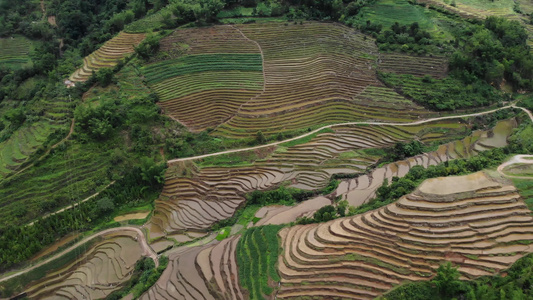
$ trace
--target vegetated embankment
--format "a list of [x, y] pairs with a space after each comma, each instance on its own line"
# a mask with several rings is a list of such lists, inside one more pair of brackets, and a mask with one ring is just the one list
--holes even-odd
[[129, 34], [121, 31], [117, 36], [108, 41], [100, 48], [88, 56], [84, 58], [84, 63], [82, 67], [74, 72], [70, 77], [70, 80], [76, 82], [82, 82], [87, 80], [92, 74], [102, 68], [113, 68], [121, 59], [134, 52], [134, 47], [136, 46], [145, 38], [145, 34]]
[[166, 113], [186, 126], [191, 130], [196, 132], [215, 127], [232, 117], [243, 104], [260, 93], [263, 89], [264, 82], [261, 50], [254, 42], [247, 39], [241, 34], [239, 30], [231, 26], [216, 26], [208, 28], [179, 29], [169, 36], [161, 40], [160, 52], [168, 55], [169, 59], [149, 64], [142, 69], [148, 83], [160, 98], [159, 104]]

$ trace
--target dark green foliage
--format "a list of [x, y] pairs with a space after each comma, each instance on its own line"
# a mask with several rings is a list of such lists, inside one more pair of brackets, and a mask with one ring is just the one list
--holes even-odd
[[152, 35], [148, 35], [135, 49], [135, 52], [142, 58], [146, 60], [147, 60], [155, 54], [159, 49], [160, 44], [159, 43], [161, 38], [160, 36], [151, 34]]
[[459, 273], [456, 268], [452, 267], [450, 261], [442, 265], [437, 269], [437, 274], [431, 281], [427, 281], [404, 284], [378, 299], [389, 300], [411, 299], [416, 300], [442, 300], [455, 299], [478, 300], [512, 300], [533, 299], [533, 290], [530, 285], [533, 281], [533, 254], [529, 254], [515, 262], [507, 271], [507, 276], [504, 277], [500, 275], [490, 276], [486, 276], [470, 281], [459, 281]]
[[390, 162], [402, 160], [408, 157], [412, 157], [425, 152], [427, 149], [420, 141], [414, 140], [408, 143], [399, 142], [392, 148], [386, 150], [387, 154], [383, 161]]
[[408, 26], [399, 24], [398, 22], [394, 23], [389, 30], [381, 31], [381, 26], [373, 26], [369, 20], [367, 24], [362, 26], [362, 30], [368, 32], [372, 31], [378, 33], [376, 41], [381, 51], [398, 50], [402, 52], [414, 53], [420, 55], [425, 54], [428, 52], [434, 52], [437, 50], [434, 44], [435, 42], [432, 38], [429, 32], [422, 30], [417, 22], [415, 22]]
[[324, 222], [332, 220], [336, 217], [337, 213], [336, 209], [332, 205], [328, 205], [321, 208], [317, 211], [314, 213], [313, 217], [315, 222]]
[[268, 226], [254, 227], [247, 230], [242, 236], [237, 245], [236, 254], [239, 280], [242, 287], [248, 291], [250, 299], [264, 299], [263, 295], [272, 295], [273, 291], [272, 287], [269, 285], [269, 281], [277, 282], [281, 280], [277, 270], [277, 262], [280, 251], [279, 239], [277, 234], [283, 226], [279, 225], [266, 225]]
[[295, 203], [295, 198], [294, 200], [293, 194], [301, 193], [299, 190], [282, 186], [278, 189], [267, 191], [263, 191], [255, 190], [246, 196], [247, 200], [247, 204], [253, 205], [254, 204], [258, 204], [264, 206], [269, 204], [278, 203], [286, 205], [291, 205]]
[[[162, 188], [162, 184], [156, 184], [146, 185], [146, 180], [150, 179], [140, 167], [131, 167], [129, 172], [110, 187], [91, 200], [77, 205], [70, 209], [43, 219], [39, 219], [31, 226], [9, 226], [0, 228], [0, 271], [4, 271], [26, 260], [43, 248], [63, 236], [73, 231], [89, 230], [109, 217], [112, 211], [117, 210], [121, 207], [137, 203], [144, 199], [151, 201], [158, 196]], [[165, 164], [149, 167], [149, 169], [164, 170]]]
[[266, 143], [266, 141], [267, 141], [265, 136], [264, 135], [261, 131], [258, 131], [256, 135], [256, 140], [257, 144], [261, 145]]
[[172, 12], [176, 18], [176, 24], [183, 24], [194, 21], [201, 22], [212, 22], [216, 20], [216, 16], [220, 11], [224, 7], [225, 3], [219, 0], [201, 0], [197, 1], [187, 0], [180, 0], [174, 2], [171, 7]]
[[98, 140], [105, 140], [109, 138], [120, 129], [123, 129], [131, 124], [140, 123], [146, 123], [160, 119], [158, 108], [149, 97], [138, 97], [134, 99], [127, 99], [122, 96], [112, 99], [102, 98], [97, 107], [79, 105], [75, 110], [76, 124], [76, 133], [79, 140], [87, 142], [89, 137]]
[[106, 87], [113, 82], [114, 78], [114, 72], [112, 69], [108, 68], [102, 68], [93, 76], [96, 76], [96, 80], [102, 87]]
[[452, 110], [484, 106], [497, 102], [502, 98], [501, 93], [482, 80], [476, 80], [470, 84], [466, 84], [461, 80], [451, 77], [447, 77], [443, 79], [434, 79], [430, 80], [412, 75], [403, 75], [388, 73], [378, 73], [378, 78], [388, 86], [396, 90], [405, 96], [426, 107], [437, 110]]
[[448, 261], [444, 264], [440, 265], [437, 270], [437, 274], [431, 281], [432, 284], [434, 284], [438, 292], [442, 295], [446, 297], [450, 297], [456, 294], [461, 289], [461, 285], [459, 281], [460, 274], [458, 270], [452, 266], [451, 262]]
[[138, 261], [135, 266], [134, 272], [131, 278], [122, 289], [114, 292], [105, 298], [109, 300], [119, 300], [131, 293], [136, 297], [138, 297], [151, 287], [159, 278], [167, 266], [169, 261], [167, 256], [161, 256], [159, 259], [159, 266], [156, 268], [153, 260], [148, 257], [144, 257]]
[[516, 21], [510, 21], [503, 18], [488, 17], [481, 26], [472, 25], [463, 29], [456, 37], [456, 43], [459, 47], [450, 60], [450, 68], [457, 77], [462, 79], [465, 83], [470, 84], [479, 79], [498, 87], [504, 80], [511, 84], [515, 90], [520, 89], [533, 89], [533, 56], [526, 43], [527, 33], [523, 27]]

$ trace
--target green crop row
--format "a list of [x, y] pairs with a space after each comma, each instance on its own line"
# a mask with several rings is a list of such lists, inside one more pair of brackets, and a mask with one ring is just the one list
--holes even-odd
[[279, 282], [280, 278], [277, 272], [276, 265], [280, 251], [279, 240], [277, 234], [283, 226], [279, 225], [269, 225], [260, 227], [253, 227], [246, 231], [239, 241], [236, 252], [237, 254], [237, 261], [239, 269], [239, 278], [241, 286], [249, 292], [249, 299], [264, 299], [264, 295], [271, 295], [274, 289], [269, 285], [269, 281]]
[[210, 71], [229, 71], [233, 70], [248, 71], [262, 71], [262, 57], [258, 54], [207, 54], [203, 55], [191, 55], [180, 58], [152, 64], [142, 69], [147, 78], [148, 83], [153, 84], [172, 77], [194, 73]]

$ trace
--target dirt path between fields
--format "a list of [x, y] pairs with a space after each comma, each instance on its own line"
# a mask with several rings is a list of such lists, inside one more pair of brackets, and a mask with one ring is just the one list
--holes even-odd
[[263, 49], [257, 41], [253, 40], [248, 37], [237, 27], [233, 25], [228, 25], [231, 27], [236, 30], [241, 34], [243, 38], [255, 44], [257, 47], [259, 49], [262, 61], [262, 67], [263, 83], [262, 92], [254, 96], [245, 102], [243, 102], [235, 112], [235, 113], [228, 118], [223, 122], [216, 126], [215, 129], [224, 124], [226, 124], [235, 117], [245, 104], [247, 104], [253, 101], [257, 98], [264, 94], [266, 91], [266, 87], [267, 81], [265, 69], [265, 61]]
[[505, 167], [515, 164], [533, 164], [533, 155], [515, 155], [509, 160], [505, 162], [498, 166], [497, 171], [503, 176], [508, 178], [523, 179], [533, 179], [533, 177], [529, 176], [518, 176], [505, 174], [503, 171]]
[[[57, 211], [47, 214], [42, 217], [43, 219], [55, 214], [60, 213], [71, 208], [76, 205], [83, 203], [97, 196], [102, 192], [108, 188], [108, 187], [112, 185], [117, 181], [112, 181], [106, 186], [98, 192], [82, 200], [63, 208]], [[29, 222], [27, 226], [31, 226], [33, 225], [35, 221], [34, 221], [30, 223]]]
[[137, 233], [142, 250], [142, 255], [152, 258], [154, 260], [156, 267], [159, 266], [159, 263], [157, 254], [148, 244], [145, 236], [141, 229], [137, 227], [131, 226], [126, 227], [120, 227], [108, 229], [97, 233], [86, 238], [78, 242], [70, 247], [51, 257], [47, 259], [42, 261], [35, 265], [4, 277], [0, 278], [0, 282], [2, 282], [31, 271], [38, 267], [50, 262], [80, 246], [94, 238], [111, 233], [115, 232], [128, 231], [133, 231]]
[[168, 164], [172, 164], [178, 162], [200, 159], [215, 156], [235, 153], [259, 149], [274, 146], [293, 141], [312, 135], [324, 129], [340, 126], [355, 125], [366, 125], [389, 126], [407, 126], [418, 125], [442, 120], [457, 119], [467, 117], [474, 117], [493, 113], [502, 110], [512, 108], [517, 108], [527, 112], [533, 123], [533, 114], [528, 110], [524, 108], [515, 106], [515, 104], [511, 104], [503, 107], [482, 112], [460, 115], [439, 117], [420, 120], [412, 122], [405, 122], [401, 123], [393, 122], [367, 122], [369, 121], [352, 122], [333, 124], [324, 126], [312, 131], [293, 138], [258, 146], [246, 148], [223, 151], [215, 153], [208, 154], [191, 157], [173, 159], [168, 161]]

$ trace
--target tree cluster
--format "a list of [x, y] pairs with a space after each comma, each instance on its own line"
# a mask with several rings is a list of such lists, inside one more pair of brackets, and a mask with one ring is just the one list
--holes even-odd
[[503, 18], [489, 17], [480, 25], [473, 25], [465, 28], [456, 35], [456, 43], [458, 50], [453, 55], [450, 61], [450, 70], [459, 78], [467, 84], [472, 84], [480, 80], [497, 87], [506, 82], [516, 90], [524, 89], [529, 90], [533, 88], [533, 56], [529, 47], [526, 43], [528, 35], [524, 28], [516, 21], [510, 21]]
[[5, 271], [27, 260], [43, 248], [53, 243], [56, 239], [74, 231], [80, 231], [89, 230], [104, 220], [108, 220], [113, 211], [117, 211], [122, 207], [138, 204], [141, 199], [155, 199], [159, 194], [162, 188], [161, 180], [166, 168], [166, 164], [157, 164], [152, 160], [148, 159], [142, 166], [131, 166], [129, 173], [91, 200], [77, 205], [60, 213], [36, 220], [32, 226], [11, 226], [0, 228], [0, 272]]
[[414, 283], [409, 283], [399, 287], [379, 298], [383, 300], [398, 300], [402, 299], [423, 300], [433, 299], [438, 300], [456, 299], [473, 300], [524, 300], [533, 298], [533, 254], [529, 254], [515, 262], [507, 271], [507, 275], [504, 278], [502, 275], [486, 276], [470, 281], [465, 281], [459, 280], [460, 274], [458, 270], [449, 262], [442, 264], [437, 270], [436, 276], [430, 281], [422, 281]]

